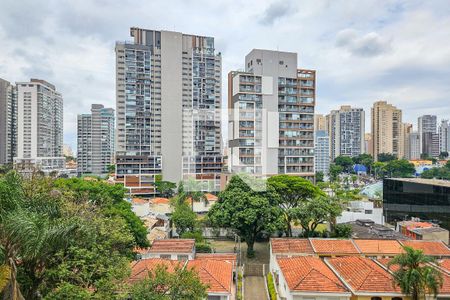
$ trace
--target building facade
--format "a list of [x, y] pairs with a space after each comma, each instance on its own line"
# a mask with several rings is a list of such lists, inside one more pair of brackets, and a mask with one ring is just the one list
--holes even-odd
[[450, 152], [450, 124], [448, 120], [442, 120], [439, 126], [438, 132], [439, 136], [439, 152]]
[[16, 153], [17, 149], [17, 93], [15, 85], [14, 85], [7, 81], [0, 78], [0, 165], [11, 164]]
[[418, 118], [418, 131], [420, 136], [421, 154], [426, 154], [431, 156], [432, 152], [433, 134], [437, 134], [437, 117], [434, 115], [424, 115]]
[[371, 118], [372, 141], [372, 151], [375, 162], [378, 158], [378, 154], [383, 153], [388, 153], [396, 155], [399, 159], [403, 157], [403, 150], [402, 143], [403, 145], [402, 126], [402, 111], [394, 106], [384, 101], [376, 101], [371, 110], [372, 120]]
[[411, 132], [410, 134], [409, 132], [409, 136], [408, 140], [409, 144], [408, 150], [410, 151], [405, 154], [407, 154], [406, 158], [409, 160], [416, 160], [420, 159], [420, 155], [421, 151], [420, 146], [420, 136], [418, 132]]
[[315, 132], [315, 145], [314, 150], [315, 158], [314, 163], [315, 161], [315, 172], [321, 172], [325, 175], [329, 173], [330, 161], [330, 139], [327, 132], [324, 130], [320, 130]]
[[116, 180], [123, 183], [134, 194], [150, 194], [155, 192], [153, 186], [157, 176], [162, 175], [163, 180], [177, 182], [189, 177], [218, 186], [222, 167], [221, 142], [221, 54], [216, 52], [214, 46], [214, 38], [201, 36], [189, 35], [177, 32], [149, 30], [137, 28], [131, 28], [130, 32], [134, 42], [116, 42], [116, 120], [117, 124], [116, 143]]
[[402, 134], [403, 140], [402, 138], [403, 156], [402, 158], [410, 159], [408, 158], [409, 156], [411, 151], [410, 148], [410, 134], [412, 133], [413, 129], [413, 125], [410, 123], [402, 123]]
[[230, 172], [235, 173], [244, 172], [264, 176], [269, 176], [279, 174], [290, 174], [304, 177], [312, 180], [314, 176], [314, 118], [316, 75], [314, 70], [298, 69], [296, 53], [254, 49], [245, 58], [245, 71], [230, 72], [228, 78], [229, 135], [229, 158]]
[[100, 175], [108, 173], [108, 166], [113, 163], [115, 131], [114, 128], [115, 120], [114, 109], [110, 108], [106, 108], [100, 104], [91, 104], [91, 114], [79, 114], [77, 120], [77, 175], [90, 174]]
[[64, 169], [64, 159], [62, 151], [63, 145], [63, 98], [54, 85], [39, 79], [31, 79], [30, 82], [23, 82], [17, 83], [17, 157], [14, 158], [15, 167], [20, 171], [26, 173], [33, 171], [33, 169], [40, 170], [45, 173], [53, 171], [58, 171]]
[[328, 124], [327, 128], [330, 136], [330, 151], [331, 159], [333, 160], [338, 156], [347, 156], [352, 157], [357, 156], [365, 152], [365, 145], [364, 141], [365, 133], [365, 116], [363, 108], [353, 108], [349, 106], [341, 106], [339, 110], [334, 110], [327, 116]]
[[314, 130], [315, 132], [321, 130], [327, 130], [327, 120], [326, 116], [325, 116], [321, 114], [315, 114], [314, 117]]

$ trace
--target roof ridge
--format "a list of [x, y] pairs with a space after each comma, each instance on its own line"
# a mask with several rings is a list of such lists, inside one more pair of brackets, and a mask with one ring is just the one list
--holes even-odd
[[[365, 278], [360, 285], [359, 284], [358, 290], [365, 284], [369, 277], [372, 279], [373, 277], [372, 275], [374, 272], [390, 280], [392, 279], [390, 277], [385, 275], [383, 272], [379, 272], [379, 271], [371, 267], [368, 262], [364, 259], [361, 258], [360, 260], [367, 266], [370, 268], [370, 272], [369, 273]], [[375, 265], [376, 265], [378, 266], [379, 265], [375, 263]], [[373, 260], [369, 260], [372, 261], [373, 263]]]
[[309, 272], [302, 277], [304, 278], [301, 278], [295, 286], [294, 289], [298, 287], [305, 279], [313, 270], [313, 268], [312, 268], [308, 271]]
[[[205, 270], [205, 272], [206, 272], [221, 286], [224, 290], [228, 291], [228, 289], [224, 286], [222, 284], [213, 274], [206, 269], [204, 265], [205, 265], [209, 262], [211, 261], [209, 260], [204, 260], [202, 264], [201, 263], [201, 268]], [[218, 262], [217, 260], [214, 262]]]

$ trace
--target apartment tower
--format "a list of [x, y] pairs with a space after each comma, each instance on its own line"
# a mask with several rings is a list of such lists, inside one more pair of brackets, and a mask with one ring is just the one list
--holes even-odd
[[438, 130], [439, 138], [439, 152], [450, 152], [450, 124], [448, 120], [442, 120]]
[[60, 170], [64, 168], [64, 160], [62, 151], [63, 145], [63, 99], [60, 93], [56, 90], [55, 86], [43, 80], [37, 79], [31, 79], [30, 82], [17, 82], [17, 157], [14, 158], [15, 167], [21, 172], [26, 173], [36, 170], [40, 170], [46, 173]]
[[315, 157], [315, 172], [323, 172], [326, 176], [329, 172], [330, 162], [330, 138], [326, 130], [320, 130], [315, 132], [315, 147], [314, 151]]
[[233, 71], [228, 74], [228, 106], [230, 110], [229, 117], [229, 165], [232, 173], [242, 172], [254, 174], [258, 176], [269, 176], [279, 174], [288, 174], [300, 176], [313, 180], [314, 176], [314, 119], [316, 76], [315, 70], [298, 69], [297, 53], [254, 49], [245, 58], [245, 71]]
[[0, 165], [11, 164], [16, 153], [17, 147], [17, 95], [15, 86], [7, 81], [0, 78]]
[[433, 139], [436, 139], [435, 134], [437, 134], [437, 117], [434, 115], [424, 115], [418, 118], [418, 131], [420, 136], [421, 154], [425, 154], [432, 155], [433, 147]]
[[357, 156], [365, 152], [365, 144], [364, 140], [365, 130], [365, 114], [363, 108], [353, 108], [350, 106], [341, 106], [339, 110], [334, 110], [327, 116], [328, 124], [327, 126], [330, 137], [330, 151], [331, 159], [333, 160], [338, 156], [347, 156], [352, 157]]
[[376, 101], [371, 109], [371, 113], [372, 121], [371, 119], [372, 139], [372, 151], [375, 162], [378, 158], [378, 154], [383, 153], [388, 153], [396, 155], [399, 159], [403, 157], [403, 150], [402, 143], [403, 145], [402, 126], [402, 111], [394, 106], [384, 101]]
[[123, 183], [133, 194], [151, 194], [155, 192], [153, 187], [156, 179], [162, 175], [163, 180], [174, 182], [190, 178], [218, 187], [222, 165], [221, 144], [221, 54], [215, 51], [213, 37], [190, 35], [177, 32], [150, 30], [138, 28], [131, 28], [130, 32], [134, 42], [116, 42], [116, 120], [117, 124], [116, 141], [116, 180]]
[[106, 108], [100, 104], [91, 104], [91, 114], [79, 114], [77, 118], [77, 175], [90, 174], [100, 175], [108, 173], [108, 166], [113, 163], [114, 151], [114, 145], [115, 133], [114, 128], [115, 120], [114, 109], [110, 108]]

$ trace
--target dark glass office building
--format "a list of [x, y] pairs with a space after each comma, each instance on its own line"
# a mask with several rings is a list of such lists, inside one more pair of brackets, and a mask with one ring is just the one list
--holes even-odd
[[428, 179], [412, 178], [391, 178], [383, 180], [383, 209], [386, 222], [393, 224], [398, 221], [408, 219], [412, 217], [417, 217], [421, 219], [436, 222], [442, 227], [450, 231], [450, 181]]

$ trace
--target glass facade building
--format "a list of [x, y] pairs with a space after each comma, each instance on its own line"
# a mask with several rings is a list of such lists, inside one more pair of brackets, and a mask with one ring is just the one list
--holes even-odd
[[444, 228], [450, 230], [450, 181], [426, 179], [407, 178], [403, 179], [383, 179], [383, 208], [386, 222], [393, 223], [413, 217], [417, 217], [423, 220], [428, 220], [439, 224]]

